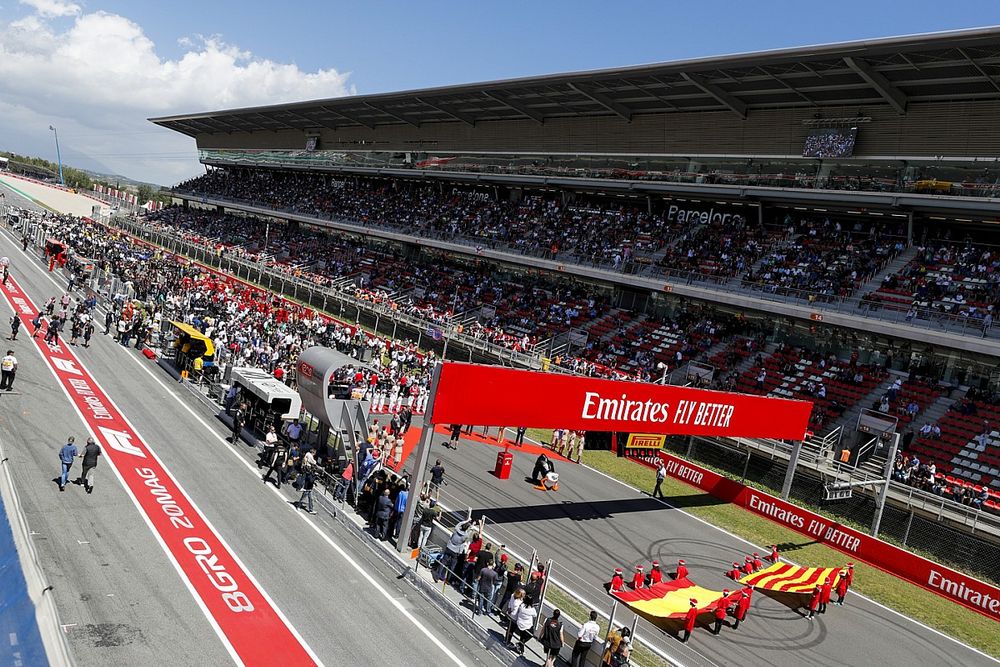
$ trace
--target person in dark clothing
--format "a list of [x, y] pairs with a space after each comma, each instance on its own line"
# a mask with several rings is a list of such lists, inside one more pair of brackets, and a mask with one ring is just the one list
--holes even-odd
[[92, 321], [88, 321], [83, 329], [84, 347], [89, 347], [91, 338], [95, 331], [95, 327]]
[[277, 472], [276, 488], [280, 489], [282, 480], [281, 478], [287, 461], [288, 451], [287, 444], [282, 441], [278, 441], [275, 445], [269, 467], [265, 474], [262, 476], [262, 480], [266, 483], [270, 481], [270, 477], [273, 472]]
[[311, 469], [305, 469], [301, 474], [301, 488], [302, 490], [300, 498], [295, 505], [300, 509], [304, 509], [311, 514], [317, 514], [313, 509], [313, 503], [312, 492], [314, 487], [315, 477]]
[[457, 449], [459, 439], [461, 435], [462, 426], [458, 424], [452, 424], [450, 428], [450, 437], [449, 446], [453, 449]]
[[105, 315], [105, 330], [102, 335], [108, 335], [115, 323], [115, 317], [113, 312], [110, 308]]
[[84, 450], [80, 455], [82, 459], [82, 470], [80, 476], [75, 482], [76, 484], [83, 485], [88, 494], [92, 493], [93, 489], [93, 482], [96, 475], [92, 472], [96, 467], [98, 458], [102, 453], [100, 447], [91, 436], [87, 441]]
[[434, 498], [438, 498], [440, 493], [440, 487], [443, 483], [445, 473], [445, 469], [440, 459], [437, 459], [434, 466], [431, 467], [430, 472], [431, 477], [429, 485], [429, 492]]
[[541, 454], [536, 460], [532, 474], [532, 482], [536, 484], [540, 483], [541, 478], [544, 478], [551, 469], [551, 466], [548, 458], [546, 454]]
[[523, 445], [524, 439], [526, 432], [527, 428], [522, 426], [516, 428], [516, 434], [514, 442], [515, 446], [519, 446]]
[[507, 604], [511, 597], [518, 588], [522, 588], [522, 583], [523, 565], [520, 563], [516, 563], [513, 568], [507, 571], [506, 578], [506, 582], [500, 604], [500, 609], [506, 609]]
[[538, 572], [532, 572], [529, 581], [525, 587], [525, 605], [533, 606], [540, 598], [543, 580]]
[[546, 620], [542, 627], [540, 639], [544, 649], [546, 658], [545, 667], [553, 667], [555, 659], [559, 654], [564, 643], [563, 630], [563, 625], [560, 618], [561, 614], [560, 609], [554, 609], [550, 618]]
[[409, 407], [405, 407], [399, 414], [399, 431], [398, 433], [400, 436], [405, 435], [411, 426], [412, 418], [412, 412]]
[[393, 505], [390, 496], [390, 491], [387, 487], [377, 499], [375, 509], [376, 533], [379, 539], [385, 539], [388, 529], [389, 518], [392, 512]]
[[15, 341], [17, 337], [21, 324], [21, 319], [15, 314], [11, 319], [11, 333], [10, 340]]
[[239, 442], [241, 433], [245, 422], [245, 407], [242, 403], [233, 411], [232, 418], [232, 430], [230, 439], [233, 444], [237, 444]]

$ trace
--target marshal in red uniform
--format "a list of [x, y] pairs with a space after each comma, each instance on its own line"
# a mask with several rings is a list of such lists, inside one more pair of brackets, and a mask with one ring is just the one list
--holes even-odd
[[763, 569], [763, 563], [758, 553], [754, 552], [752, 555], [753, 559], [753, 567], [755, 572]]
[[689, 572], [684, 560], [680, 559], [678, 562], [675, 579], [682, 579], [687, 577]]
[[748, 575], [753, 573], [754, 569], [752, 557], [748, 555], [745, 559], [742, 569], [743, 573]]
[[734, 580], [738, 580], [742, 577], [742, 572], [738, 563], [733, 561], [731, 570], [726, 573], [728, 577]]
[[771, 551], [767, 558], [772, 564], [776, 563], [780, 560], [780, 556], [778, 550], [778, 546], [775, 544], [770, 547]]

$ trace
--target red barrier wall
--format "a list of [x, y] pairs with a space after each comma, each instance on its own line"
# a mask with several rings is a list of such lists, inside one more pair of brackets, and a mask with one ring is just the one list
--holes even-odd
[[[735, 504], [880, 569], [993, 619], [1000, 620], [1000, 588], [971, 577], [851, 528], [770, 495], [751, 488], [667, 452], [659, 452], [669, 476], [701, 489], [726, 502]], [[640, 461], [648, 465], [650, 460]]]

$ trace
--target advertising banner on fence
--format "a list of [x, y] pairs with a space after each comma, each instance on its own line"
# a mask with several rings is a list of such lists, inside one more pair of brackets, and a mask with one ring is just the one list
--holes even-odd
[[668, 476], [681, 480], [699, 488], [726, 502], [735, 504], [867, 563], [996, 620], [1000, 620], [1000, 588], [976, 579], [902, 549], [770, 495], [748, 487], [702, 467], [665, 452], [658, 452], [659, 458], [664, 462]]
[[625, 446], [628, 449], [634, 449], [657, 450], [662, 449], [666, 440], [666, 436], [662, 434], [646, 434], [632, 433], [628, 435]]
[[515, 425], [542, 428], [566, 428], [575, 430], [752, 437], [800, 440], [804, 439], [812, 406], [810, 402], [644, 383], [626, 382], [461, 363], [443, 363], [432, 421], [439, 424], [465, 424], [507, 426]]

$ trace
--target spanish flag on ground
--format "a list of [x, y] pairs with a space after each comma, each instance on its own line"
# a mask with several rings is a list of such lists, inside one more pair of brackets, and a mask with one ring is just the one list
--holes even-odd
[[[622, 602], [635, 612], [651, 617], [682, 619], [690, 607], [690, 600], [697, 600], [696, 607], [701, 611], [710, 611], [723, 595], [723, 591], [714, 591], [698, 586], [686, 578], [663, 582], [639, 589], [614, 592], [610, 592], [614, 598]], [[727, 603], [735, 604], [740, 595], [738, 590], [729, 595]]]
[[740, 583], [760, 589], [782, 592], [808, 594], [813, 592], [815, 586], [823, 584], [828, 576], [835, 581], [837, 574], [841, 568], [807, 568], [780, 562], [754, 573], [745, 576], [740, 579]]

